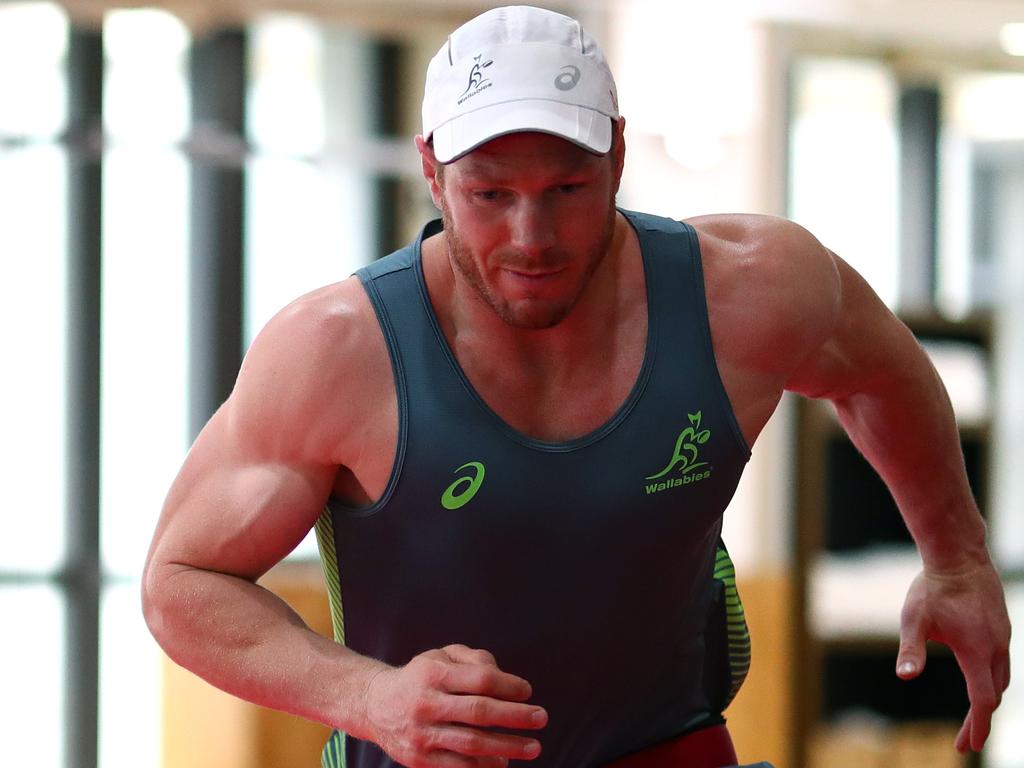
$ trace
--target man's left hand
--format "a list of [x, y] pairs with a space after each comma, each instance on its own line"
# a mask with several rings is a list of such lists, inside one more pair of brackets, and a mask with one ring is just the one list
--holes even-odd
[[992, 713], [998, 707], [1010, 679], [1009, 643], [1011, 630], [1001, 581], [990, 561], [955, 571], [925, 568], [915, 579], [908, 592], [901, 616], [900, 648], [897, 660], [897, 675], [903, 679], [915, 679], [924, 669], [926, 658], [926, 640], [933, 640], [948, 646], [954, 654], [965, 678], [970, 708], [956, 739], [956, 749], [962, 753], [970, 749], [980, 752], [989, 734]]

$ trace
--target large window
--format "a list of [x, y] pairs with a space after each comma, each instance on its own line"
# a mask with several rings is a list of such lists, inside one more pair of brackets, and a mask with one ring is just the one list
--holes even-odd
[[[882, 58], [816, 54], [798, 57], [791, 71], [790, 213], [858, 269], [893, 309], [906, 312], [904, 282], [920, 281], [915, 268], [931, 271], [927, 303], [911, 306], [907, 320], [928, 338], [950, 332], [950, 339], [925, 343], [953, 398], [973, 484], [988, 521], [992, 551], [1007, 583], [1011, 620], [1021, 623], [1024, 562], [1024, 523], [1019, 513], [1024, 484], [1018, 465], [1024, 448], [1024, 398], [1019, 382], [1024, 369], [1024, 230], [1024, 73], [971, 69], [960, 62], [940, 67], [923, 63], [911, 79]], [[921, 566], [915, 554], [877, 547], [863, 555], [821, 556], [812, 566], [810, 601], [811, 630], [829, 654], [843, 641], [842, 654], [878, 655], [858, 641], [863, 637], [893, 638], [904, 587]], [[1024, 728], [1024, 704], [1011, 688], [994, 720], [992, 736], [982, 759], [987, 768], [1021, 767], [1019, 736]], [[907, 222], [920, 213], [913, 206], [934, 206], [929, 259], [917, 261], [907, 255], [918, 244], [906, 236]], [[980, 345], [959, 343], [976, 332]], [[906, 147], [932, 151], [915, 157]], [[824, 681], [825, 695], [840, 696]]]
[[[374, 256], [376, 221], [383, 213], [371, 196], [378, 169], [356, 154], [374, 141], [368, 84], [374, 43], [363, 36], [289, 16], [259, 18], [244, 33], [248, 55], [236, 60], [249, 108], [244, 126], [234, 135], [195, 138], [192, 112], [194, 89], [207, 87], [190, 69], [196, 42], [182, 21], [162, 10], [128, 10], [105, 13], [101, 28], [82, 30], [93, 68], [69, 73], [69, 55], [77, 30], [56, 3], [0, 3], [0, 343], [5, 351], [0, 403], [5, 429], [0, 451], [5, 491], [0, 507], [0, 614], [12, 619], [0, 642], [4, 764], [52, 768], [156, 768], [162, 763], [162, 660], [141, 616], [138, 579], [164, 497], [190, 442], [190, 355], [193, 312], [195, 163], [243, 165], [247, 181], [234, 204], [243, 211], [244, 264], [236, 278], [245, 299], [237, 330], [245, 345], [274, 312], [304, 292], [340, 280]], [[101, 257], [86, 277], [100, 287], [84, 304], [100, 314], [99, 338], [86, 339], [100, 386], [98, 399], [86, 400], [69, 364], [77, 303], [68, 298], [84, 284], [73, 266], [75, 220], [82, 215], [74, 165], [98, 169], [100, 218], [93, 229]], [[85, 86], [104, 96], [91, 115], [97, 124], [68, 126], [74, 88]], [[99, 438], [91, 448], [72, 450], [69, 434], [80, 412], [97, 423]], [[68, 537], [78, 514], [95, 517], [85, 526], [100, 530], [98, 549], [83, 548]], [[63, 742], [71, 724], [97, 735], [97, 755], [77, 753]], [[68, 487], [83, 465], [96, 474], [97, 499], [74, 499]], [[332, 76], [339, 67], [356, 74], [344, 88]], [[316, 554], [311, 537], [296, 554], [305, 558]], [[92, 572], [99, 575], [99, 590], [88, 587]], [[84, 687], [75, 678], [97, 677]], [[99, 689], [98, 701], [82, 692]], [[80, 662], [91, 653], [98, 665]]]
[[4, 680], [0, 719], [4, 724], [4, 758], [9, 764], [59, 766], [63, 761], [63, 747], [53, 728], [63, 720], [65, 595], [58, 586], [65, 553], [64, 514], [66, 489], [65, 454], [65, 274], [66, 152], [55, 140], [66, 122], [63, 67], [69, 31], [63, 14], [52, 4], [0, 4], [0, 270], [0, 345], [4, 350], [3, 374], [0, 378], [0, 419], [5, 427], [0, 452], [4, 491], [0, 506], [0, 610], [7, 620], [0, 641], [0, 679]]
[[806, 227], [859, 271], [888, 305], [895, 305], [898, 293], [899, 268], [898, 247], [898, 220], [897, 92], [895, 79], [884, 65], [869, 59], [808, 57], [797, 62], [793, 68], [789, 203], [790, 217]]
[[187, 449], [187, 358], [188, 166], [180, 145], [190, 126], [187, 75], [188, 32], [180, 21], [165, 12], [145, 10], [109, 12], [104, 23], [105, 70], [104, 119], [107, 144], [103, 160], [100, 518], [102, 563], [107, 585], [101, 601], [99, 740], [101, 766], [160, 766], [160, 653], [143, 622], [138, 595], [138, 580], [163, 497]]

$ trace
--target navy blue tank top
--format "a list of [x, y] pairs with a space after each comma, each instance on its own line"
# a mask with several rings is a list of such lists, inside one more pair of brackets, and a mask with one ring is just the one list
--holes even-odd
[[[531, 702], [548, 709], [549, 725], [535, 735], [544, 747], [534, 766], [596, 767], [640, 748], [718, 721], [750, 659], [736, 659], [747, 631], [730, 595], [731, 568], [720, 547], [721, 520], [750, 454], [720, 380], [712, 350], [698, 241], [690, 225], [622, 210], [638, 236], [644, 265], [648, 306], [648, 335], [642, 368], [630, 393], [608, 423], [568, 443], [539, 441], [510, 428], [478, 395], [449, 348], [428, 297], [421, 262], [421, 241], [442, 229], [440, 220], [427, 225], [416, 242], [359, 271], [387, 342], [394, 373], [399, 415], [398, 448], [392, 474], [381, 499], [368, 508], [352, 509], [333, 498], [317, 526], [337, 639], [359, 653], [400, 666], [422, 651], [456, 643], [490, 650], [502, 669], [527, 679], [535, 691]], [[334, 733], [324, 752], [324, 765], [381, 768], [397, 765], [374, 745]]]

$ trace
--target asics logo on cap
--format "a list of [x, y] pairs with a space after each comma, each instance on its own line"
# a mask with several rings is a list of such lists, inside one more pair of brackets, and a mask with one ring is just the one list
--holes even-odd
[[571, 65], [567, 65], [562, 68], [563, 70], [555, 79], [554, 83], [556, 88], [562, 91], [568, 91], [573, 89], [578, 83], [582, 74], [578, 67]]

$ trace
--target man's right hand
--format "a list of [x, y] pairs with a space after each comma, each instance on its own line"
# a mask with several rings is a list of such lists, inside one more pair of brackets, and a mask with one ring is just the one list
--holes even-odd
[[490, 652], [461, 645], [450, 645], [420, 654], [403, 667], [383, 669], [372, 677], [366, 691], [367, 716], [371, 739], [382, 747], [393, 759], [410, 768], [494, 768], [507, 765], [509, 759], [532, 760], [540, 754], [540, 742], [525, 737], [495, 732], [490, 728], [530, 730], [543, 728], [547, 723], [547, 713], [543, 708], [525, 703], [533, 693], [526, 680], [500, 670]]

